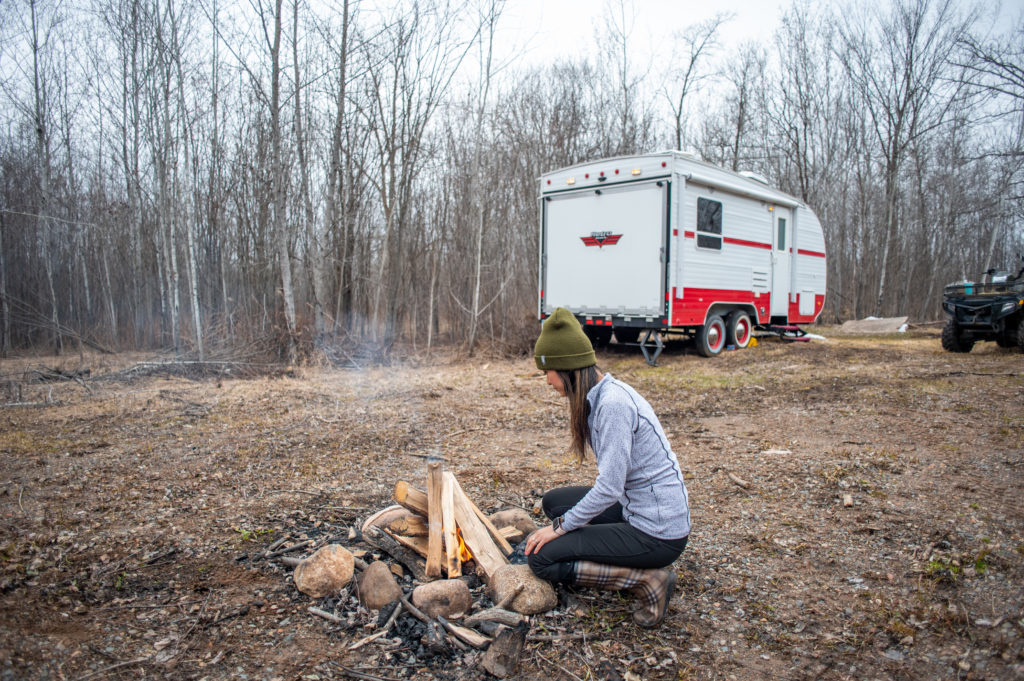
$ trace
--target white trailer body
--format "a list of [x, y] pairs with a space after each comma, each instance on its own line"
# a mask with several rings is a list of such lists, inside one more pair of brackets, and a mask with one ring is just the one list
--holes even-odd
[[643, 329], [680, 332], [695, 336], [702, 354], [715, 355], [728, 345], [747, 346], [753, 326], [798, 330], [797, 324], [813, 323], [822, 311], [826, 289], [826, 260], [823, 230], [816, 216], [804, 203], [751, 177], [727, 171], [677, 151], [606, 159], [549, 172], [540, 178], [540, 229], [539, 318], [544, 319], [560, 306], [574, 312], [594, 341], [609, 340], [613, 329], [619, 342], [634, 342]]

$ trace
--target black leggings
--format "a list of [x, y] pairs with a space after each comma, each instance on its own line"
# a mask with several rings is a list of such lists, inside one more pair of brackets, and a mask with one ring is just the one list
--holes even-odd
[[[635, 528], [624, 521], [620, 504], [616, 503], [591, 520], [589, 524], [550, 541], [537, 552], [527, 557], [529, 565], [536, 576], [552, 582], [570, 585], [575, 581], [574, 564], [578, 559], [613, 565], [645, 569], [664, 567], [671, 564], [684, 550], [688, 537], [670, 540], [658, 539]], [[577, 486], [560, 488], [547, 492], [542, 501], [543, 510], [549, 519], [559, 517], [569, 510], [589, 491], [591, 487]]]

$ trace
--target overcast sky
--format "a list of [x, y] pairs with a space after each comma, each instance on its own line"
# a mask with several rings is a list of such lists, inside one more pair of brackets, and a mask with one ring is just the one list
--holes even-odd
[[[604, 18], [610, 3], [606, 0], [508, 0], [500, 21], [498, 46], [517, 63], [513, 66], [548, 64], [563, 56], [592, 56], [591, 52], [597, 49], [595, 31], [604, 25]], [[721, 44], [727, 50], [749, 39], [767, 44], [772, 39], [782, 14], [791, 6], [793, 0], [632, 0], [636, 15], [630, 42], [640, 51], [647, 45], [656, 60], [659, 53], [658, 46], [665, 46], [672, 33], [708, 18], [719, 12], [733, 13], [734, 17], [721, 30]], [[1011, 27], [1024, 20], [1024, 0], [1002, 0], [998, 26], [1001, 30]], [[840, 6], [854, 0], [810, 0], [811, 6], [821, 8], [836, 4]], [[991, 12], [996, 3], [985, 1], [980, 6]], [[965, 8], [970, 4], [967, 0], [959, 0]], [[860, 2], [876, 2], [880, 0], [856, 0]]]

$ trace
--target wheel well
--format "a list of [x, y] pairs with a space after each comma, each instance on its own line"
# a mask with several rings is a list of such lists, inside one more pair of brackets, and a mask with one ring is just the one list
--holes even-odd
[[713, 315], [719, 315], [725, 320], [730, 313], [736, 310], [742, 310], [750, 317], [752, 325], [758, 325], [758, 319], [754, 305], [741, 303], [716, 303], [711, 306], [706, 314], [705, 321]]

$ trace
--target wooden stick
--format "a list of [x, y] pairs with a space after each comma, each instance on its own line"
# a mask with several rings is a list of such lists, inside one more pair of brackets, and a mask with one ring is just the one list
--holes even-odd
[[333, 614], [312, 606], [311, 606], [306, 609], [312, 614], [337, 624], [342, 624], [345, 620]]
[[452, 624], [443, 617], [439, 615], [435, 618], [456, 638], [473, 647], [481, 650], [486, 648], [493, 640], [488, 637], [484, 636], [471, 629]]
[[750, 483], [740, 478], [732, 473], [728, 473], [728, 476], [733, 483], [744, 489], [748, 489], [750, 487]]
[[506, 609], [525, 588], [525, 584], [519, 584], [493, 607], [497, 609]]
[[429, 531], [427, 522], [422, 516], [416, 515], [406, 515], [406, 516], [393, 521], [387, 525], [388, 531], [395, 535], [412, 536], [421, 536], [425, 537], [429, 535]]
[[441, 577], [441, 569], [443, 548], [442, 539], [442, 473], [440, 461], [429, 461], [427, 465], [428, 473], [428, 547], [426, 559], [426, 573], [428, 577], [437, 578]]
[[[411, 549], [424, 558], [429, 558], [429, 549], [427, 539], [421, 536], [413, 536], [409, 537], [388, 532], [399, 544]], [[440, 571], [439, 573], [432, 578], [440, 578]]]
[[307, 540], [285, 548], [279, 549], [266, 555], [267, 558], [274, 558], [284, 554], [303, 549], [316, 543], [314, 540]]
[[489, 581], [494, 573], [502, 566], [508, 564], [507, 558], [491, 538], [487, 529], [477, 516], [472, 503], [462, 490], [458, 482], [452, 473], [444, 472], [445, 478], [451, 481], [454, 498], [455, 520], [462, 532], [462, 537], [471, 552], [476, 563], [485, 581]]
[[454, 506], [454, 490], [449, 479], [444, 478], [442, 492], [442, 515], [443, 535], [446, 552], [446, 570], [449, 579], [461, 577], [461, 559], [457, 536]]
[[467, 497], [467, 499], [477, 517], [486, 528], [506, 557], [513, 553], [513, 549], [505, 537], [493, 524], [481, 510]]

